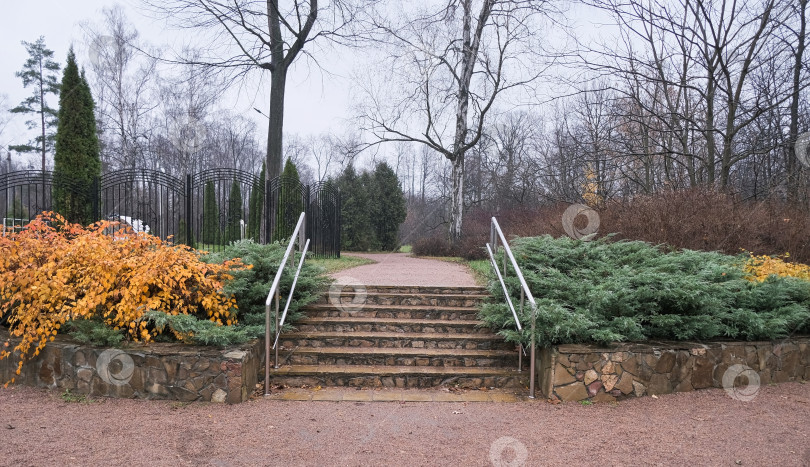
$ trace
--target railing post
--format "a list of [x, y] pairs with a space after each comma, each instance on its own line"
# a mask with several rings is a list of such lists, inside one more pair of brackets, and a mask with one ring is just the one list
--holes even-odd
[[535, 339], [536, 317], [536, 307], [532, 307], [531, 339], [530, 360], [530, 393], [529, 398], [534, 399], [535, 397], [535, 383], [536, 367], [535, 350], [536, 344]]
[[265, 339], [265, 396], [270, 394], [269, 382], [270, 368], [270, 324], [271, 324], [270, 317], [271, 312], [269, 303], [265, 308], [265, 313], [266, 317], [265, 322], [266, 326]]
[[[521, 291], [520, 312], [520, 316], [524, 315], [523, 314], [525, 299], [525, 293], [522, 287], [521, 286]], [[522, 372], [522, 360], [523, 350], [522, 343], [519, 349], [519, 355], [518, 372]]]
[[[277, 337], [280, 333], [280, 330], [278, 329], [279, 325], [279, 306], [280, 308], [279, 299], [280, 293], [278, 288], [276, 289], [275, 304], [275, 334]], [[279, 346], [275, 344], [275, 361], [274, 368], [277, 369], [279, 368]]]

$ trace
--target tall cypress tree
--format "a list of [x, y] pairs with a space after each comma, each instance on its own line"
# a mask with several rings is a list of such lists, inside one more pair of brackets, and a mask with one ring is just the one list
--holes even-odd
[[372, 214], [371, 218], [379, 245], [384, 250], [389, 251], [397, 248], [399, 227], [405, 220], [407, 213], [405, 198], [398, 179], [392, 168], [386, 162], [379, 162], [376, 167], [373, 176], [370, 200]]
[[254, 181], [251, 192], [249, 206], [247, 237], [256, 241], [260, 241], [261, 231], [261, 223], [264, 204], [264, 190], [266, 174], [266, 166], [264, 162], [258, 179]]
[[288, 158], [286, 162], [281, 176], [280, 183], [278, 206], [276, 217], [275, 233], [273, 239], [277, 241], [287, 241], [292, 234], [298, 219], [304, 208], [300, 187], [301, 183], [297, 169], [294, 163]]
[[348, 251], [366, 251], [376, 248], [376, 237], [370, 217], [369, 199], [367, 187], [350, 163], [341, 174], [337, 181], [341, 194], [341, 242], [342, 248]]
[[228, 204], [227, 221], [224, 240], [225, 245], [235, 241], [241, 240], [241, 236], [242, 206], [242, 197], [240, 183], [234, 178], [231, 188]]
[[203, 214], [202, 241], [204, 244], [213, 245], [219, 244], [221, 236], [220, 231], [219, 207], [217, 203], [215, 189], [213, 181], [208, 181], [205, 186], [203, 200]]
[[69, 51], [61, 85], [54, 162], [54, 206], [68, 221], [87, 224], [94, 221], [92, 205], [94, 181], [101, 174], [101, 164], [99, 154], [99, 144], [94, 113], [94, 104], [89, 86], [82, 71], [80, 75], [72, 47]]

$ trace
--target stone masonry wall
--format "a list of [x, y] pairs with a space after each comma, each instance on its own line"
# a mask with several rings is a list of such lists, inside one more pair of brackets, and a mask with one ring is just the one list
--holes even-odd
[[619, 344], [610, 348], [582, 345], [563, 345], [541, 350], [538, 362], [540, 388], [546, 397], [566, 401], [578, 401], [589, 400], [594, 402], [615, 401], [623, 398], [691, 391], [696, 389], [724, 387], [728, 390], [754, 391], [761, 385], [799, 380], [810, 380], [810, 337], [800, 337], [772, 342], [722, 342], [700, 343], [676, 342], [651, 342], [647, 344]]
[[[20, 376], [15, 374], [18, 361], [16, 355], [0, 360], [0, 385], [14, 377], [16, 384], [70, 391], [77, 394], [123, 398], [164, 399], [183, 401], [206, 401], [236, 403], [246, 401], [255, 388], [263, 352], [261, 340], [253, 341], [243, 346], [224, 349], [177, 344], [155, 343], [147, 345], [129, 345], [121, 349], [108, 349], [83, 345], [59, 335], [54, 342], [50, 342], [36, 358], [25, 363]], [[0, 342], [5, 342], [8, 337], [8, 330], [0, 328]]]

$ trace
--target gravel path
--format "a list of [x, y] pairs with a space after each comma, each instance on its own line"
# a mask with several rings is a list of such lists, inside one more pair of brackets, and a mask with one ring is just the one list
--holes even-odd
[[740, 402], [727, 397], [723, 390], [709, 390], [589, 406], [571, 403], [553, 405], [546, 402], [499, 403], [296, 402], [257, 400], [233, 406], [203, 403], [181, 404], [173, 402], [105, 399], [88, 403], [64, 402], [57, 393], [26, 387], [0, 388], [0, 464], [5, 465], [347, 465], [492, 465], [492, 460], [513, 461], [516, 454], [525, 459], [525, 465], [766, 465], [797, 466], [810, 464], [810, 440], [808, 436], [810, 416], [810, 385], [788, 383], [764, 387], [752, 402]]
[[441, 260], [413, 257], [406, 253], [341, 253], [345, 255], [373, 259], [376, 263], [359, 266], [337, 272], [332, 275], [336, 280], [342, 277], [353, 279], [352, 283], [358, 283], [366, 285], [436, 286], [454, 287], [459, 286], [477, 286], [474, 278], [466, 266]]

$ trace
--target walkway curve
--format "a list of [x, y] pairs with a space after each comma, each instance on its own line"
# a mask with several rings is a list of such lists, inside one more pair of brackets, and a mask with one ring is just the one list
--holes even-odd
[[477, 286], [475, 279], [467, 267], [463, 265], [437, 259], [414, 257], [407, 253], [344, 253], [342, 255], [360, 257], [374, 260], [375, 264], [369, 264], [342, 270], [331, 275], [334, 279], [348, 278], [365, 285], [416, 286], [469, 287]]

